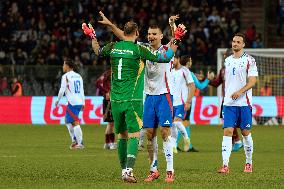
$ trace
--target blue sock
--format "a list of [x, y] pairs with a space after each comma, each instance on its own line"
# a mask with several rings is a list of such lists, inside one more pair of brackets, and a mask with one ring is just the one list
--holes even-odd
[[[187, 133], [190, 139], [191, 130], [190, 132], [190, 126], [187, 126], [186, 129]], [[192, 149], [193, 147], [192, 143], [190, 143], [189, 149]]]
[[186, 129], [189, 139], [190, 137], [191, 131], [190, 130], [190, 126], [187, 126]]
[[177, 148], [178, 146], [178, 145], [182, 137], [181, 133], [178, 131], [177, 142]]

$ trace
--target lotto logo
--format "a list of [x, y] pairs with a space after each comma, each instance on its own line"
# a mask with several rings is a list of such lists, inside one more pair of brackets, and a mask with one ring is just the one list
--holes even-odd
[[246, 127], [247, 128], [251, 127], [251, 125], [249, 124], [247, 124]]

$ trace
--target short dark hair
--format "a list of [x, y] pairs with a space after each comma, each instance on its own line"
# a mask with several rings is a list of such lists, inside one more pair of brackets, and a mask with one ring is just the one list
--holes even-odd
[[246, 43], [246, 38], [245, 34], [241, 33], [236, 33], [235, 35], [234, 33], [234, 38], [235, 36], [242, 37], [243, 38], [243, 42]]
[[127, 22], [124, 26], [124, 34], [127, 35], [131, 35], [132, 34], [138, 30], [138, 26], [135, 22], [131, 21]]
[[66, 58], [65, 60], [64, 58], [64, 63], [70, 67], [72, 69], [74, 70], [72, 71], [78, 72], [78, 68], [76, 64], [75, 65], [74, 61], [68, 58]]
[[162, 32], [162, 30], [160, 26], [156, 24], [153, 24], [149, 26], [148, 29], [156, 29], [160, 30], [161, 34]]
[[186, 62], [189, 62], [191, 57], [188, 55], [184, 55], [180, 57], [180, 64], [184, 66], [188, 63]]

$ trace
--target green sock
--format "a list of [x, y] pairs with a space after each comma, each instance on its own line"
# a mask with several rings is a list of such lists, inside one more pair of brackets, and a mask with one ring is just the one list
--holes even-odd
[[117, 143], [118, 155], [120, 163], [122, 169], [125, 169], [126, 168], [127, 158], [127, 139], [118, 139]]
[[138, 151], [138, 142], [139, 142], [138, 138], [130, 138], [128, 139], [127, 154], [127, 168], [133, 168], [134, 166]]

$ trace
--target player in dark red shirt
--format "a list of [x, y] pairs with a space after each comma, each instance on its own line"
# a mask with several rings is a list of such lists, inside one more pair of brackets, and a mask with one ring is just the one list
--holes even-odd
[[98, 94], [96, 95], [101, 95], [104, 97], [103, 104], [103, 118], [104, 122], [108, 122], [105, 132], [105, 140], [104, 149], [112, 149], [110, 150], [116, 149], [115, 137], [114, 130], [114, 126], [111, 108], [110, 97], [110, 91], [111, 73], [111, 69], [109, 69], [102, 74], [96, 82], [96, 87], [98, 90]]

